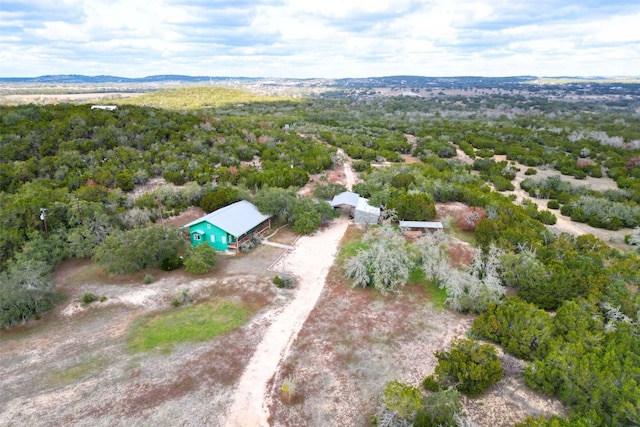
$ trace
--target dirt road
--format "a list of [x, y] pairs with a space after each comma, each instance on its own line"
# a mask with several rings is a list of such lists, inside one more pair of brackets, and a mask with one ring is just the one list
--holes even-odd
[[345, 186], [351, 192], [353, 185], [357, 183], [357, 179], [356, 175], [351, 166], [351, 160], [342, 149], [338, 149], [338, 153], [344, 159], [343, 164], [345, 177], [346, 181]]
[[[267, 426], [269, 416], [267, 390], [269, 381], [273, 378], [281, 362], [286, 359], [287, 353], [310, 313], [315, 306], [323, 290], [328, 272], [334, 261], [338, 245], [346, 230], [349, 222], [344, 216], [332, 223], [330, 227], [313, 235], [300, 238], [296, 243], [293, 250], [272, 267], [276, 271], [283, 270], [297, 278], [297, 286], [295, 298], [280, 311], [272, 313], [272, 322], [246, 368], [235, 391], [233, 403], [227, 413], [225, 425], [242, 427]], [[345, 186], [350, 190], [356, 181], [356, 176], [351, 167], [350, 160], [342, 150], [338, 150], [344, 159]]]

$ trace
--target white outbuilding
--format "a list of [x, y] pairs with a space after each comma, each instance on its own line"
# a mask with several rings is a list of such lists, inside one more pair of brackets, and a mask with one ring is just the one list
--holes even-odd
[[368, 199], [364, 198], [353, 192], [346, 191], [335, 196], [330, 203], [333, 208], [341, 207], [345, 206], [352, 209], [354, 221], [357, 224], [377, 224], [380, 217], [380, 208], [369, 205]]

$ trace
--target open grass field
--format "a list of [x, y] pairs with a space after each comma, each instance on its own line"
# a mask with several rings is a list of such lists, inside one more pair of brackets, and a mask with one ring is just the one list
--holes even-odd
[[247, 308], [235, 303], [222, 301], [216, 304], [206, 303], [175, 308], [171, 310], [145, 317], [136, 321], [132, 327], [128, 340], [129, 348], [134, 351], [145, 351], [157, 349], [161, 351], [169, 351], [174, 345], [189, 342], [200, 342], [212, 339], [243, 325], [248, 319], [250, 312]]

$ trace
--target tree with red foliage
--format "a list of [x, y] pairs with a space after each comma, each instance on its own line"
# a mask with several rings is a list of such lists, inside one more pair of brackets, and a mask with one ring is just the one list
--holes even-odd
[[479, 222], [486, 217], [486, 212], [482, 208], [478, 207], [468, 207], [459, 217], [456, 223], [459, 228], [465, 231], [474, 231]]

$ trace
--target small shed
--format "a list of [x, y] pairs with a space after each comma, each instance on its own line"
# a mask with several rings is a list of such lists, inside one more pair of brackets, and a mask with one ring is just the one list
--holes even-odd
[[255, 233], [261, 234], [270, 229], [270, 216], [262, 214], [256, 206], [246, 200], [242, 200], [212, 212], [182, 227], [189, 228], [190, 240], [194, 248], [205, 241], [216, 250], [225, 251], [229, 249], [239, 250], [242, 243], [247, 240]]
[[364, 198], [353, 192], [346, 191], [335, 196], [330, 203], [333, 208], [343, 206], [347, 206], [353, 208], [353, 216], [355, 224], [377, 224], [380, 216], [380, 208], [371, 206], [368, 203], [368, 199]]
[[443, 230], [443, 224], [440, 222], [416, 221], [399, 221], [399, 224], [401, 232], [412, 231], [420, 231], [424, 233], [426, 230], [432, 231], [439, 230]]

